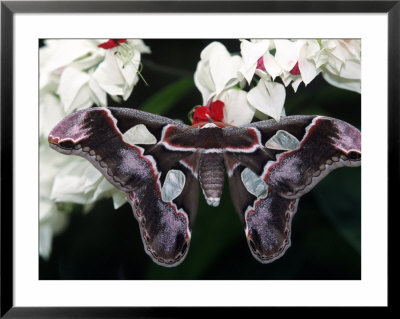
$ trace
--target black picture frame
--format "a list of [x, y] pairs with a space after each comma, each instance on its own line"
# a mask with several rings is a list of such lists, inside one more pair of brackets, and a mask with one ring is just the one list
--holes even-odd
[[[305, 13], [388, 13], [388, 108], [389, 114], [388, 123], [389, 135], [388, 172], [388, 198], [389, 210], [394, 207], [395, 191], [399, 185], [399, 154], [400, 128], [398, 124], [400, 99], [400, 83], [399, 79], [400, 69], [400, 1], [396, 1], [68, 1], [1, 1], [1, 8], [1, 282], [1, 308], [0, 317], [11, 318], [99, 318], [112, 317], [116, 318], [147, 317], [188, 317], [193, 312], [193, 308], [133, 308], [83, 307], [45, 308], [41, 307], [27, 308], [14, 306], [13, 291], [13, 171], [13, 103], [13, 22], [15, 13], [107, 13], [136, 12], [181, 13], [202, 12], [213, 13], [233, 12]], [[221, 315], [227, 311], [223, 308], [203, 308], [196, 310], [196, 315], [212, 312], [216, 315]], [[393, 234], [389, 226], [393, 228], [394, 223], [390, 223], [391, 217], [388, 213], [389, 236]], [[241, 315], [249, 310], [242, 308], [235, 310], [235, 314]], [[299, 315], [299, 309], [290, 308]], [[388, 309], [392, 304], [389, 296]], [[303, 308], [301, 312], [308, 310]], [[391, 260], [389, 255], [389, 265]]]

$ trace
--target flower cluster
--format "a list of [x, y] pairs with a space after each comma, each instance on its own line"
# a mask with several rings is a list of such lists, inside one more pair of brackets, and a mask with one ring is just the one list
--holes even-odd
[[107, 96], [116, 101], [127, 100], [139, 78], [141, 53], [150, 53], [150, 49], [140, 40], [120, 39], [94, 40], [47, 40], [44, 46], [40, 48], [40, 206], [40, 255], [47, 259], [51, 250], [52, 237], [64, 228], [68, 220], [67, 212], [72, 208], [71, 203], [86, 204], [86, 209], [98, 199], [106, 197], [113, 197], [115, 209], [120, 206], [126, 201], [125, 194], [115, 188], [87, 161], [78, 157], [61, 155], [48, 147], [47, 138], [50, 131], [59, 121], [72, 112], [93, 106], [107, 106]]
[[[221, 121], [234, 125], [240, 125], [250, 123], [255, 115], [260, 118], [267, 116], [274, 118], [277, 122], [284, 113], [284, 105], [286, 94], [286, 87], [291, 86], [296, 93], [302, 81], [306, 86], [320, 73], [327, 82], [335, 86], [361, 93], [361, 74], [360, 69], [361, 49], [360, 40], [288, 40], [284, 39], [274, 40], [258, 39], [260, 40], [241, 40], [240, 49], [240, 55], [231, 55], [221, 42], [212, 42], [201, 53], [201, 59], [198, 63], [194, 78], [197, 87], [201, 93], [203, 100], [203, 105], [195, 109], [193, 115], [193, 124], [208, 120]], [[223, 117], [213, 118], [211, 112], [216, 101], [219, 101], [219, 107], [223, 113]]]

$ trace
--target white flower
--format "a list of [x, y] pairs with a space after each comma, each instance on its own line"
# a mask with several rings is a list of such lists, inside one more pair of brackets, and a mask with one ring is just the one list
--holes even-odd
[[104, 54], [98, 47], [98, 41], [95, 40], [65, 39], [59, 40], [46, 40], [45, 45], [40, 50], [40, 70], [52, 71], [57, 70], [74, 62], [90, 60], [91, 64], [86, 64], [86, 68], [93, 66], [99, 62]]
[[319, 57], [320, 63], [322, 66], [322, 74], [325, 80], [332, 85], [345, 89], [361, 93], [361, 42], [357, 39], [352, 40], [322, 40], [321, 43], [322, 49]]
[[317, 40], [283, 40], [242, 40], [241, 45], [241, 53], [243, 57], [244, 65], [240, 71], [244, 76], [249, 84], [255, 74], [265, 79], [271, 77], [273, 81], [279, 76], [282, 80], [285, 86], [291, 84], [295, 92], [302, 81], [307, 85], [318, 75], [319, 71], [315, 62], [316, 56], [319, 52], [320, 48]]
[[302, 80], [306, 85], [310, 83], [320, 72], [320, 66], [317, 61], [320, 50], [320, 46], [317, 40], [305, 40], [301, 48], [298, 61], [298, 65]]
[[115, 41], [115, 47], [104, 46], [106, 40], [47, 40], [44, 47], [40, 49], [40, 91], [49, 91], [59, 94], [65, 111], [69, 113], [76, 110], [92, 106], [94, 104], [100, 106], [107, 106], [107, 92], [114, 100], [121, 96], [125, 101], [131, 95], [133, 88], [138, 81], [138, 74], [140, 63], [141, 53], [150, 53], [150, 49], [140, 40], [121, 39], [108, 41]]
[[225, 47], [219, 42], [211, 42], [201, 53], [201, 59], [198, 64], [194, 77], [195, 84], [201, 93], [205, 105], [210, 102], [211, 98], [218, 99], [220, 94], [225, 90], [231, 88], [238, 83], [242, 78], [239, 71], [243, 64], [242, 58], [239, 56], [231, 56]]
[[273, 118], [279, 122], [281, 115], [284, 111], [283, 112], [283, 108], [286, 96], [286, 92], [285, 88], [282, 84], [275, 82], [270, 81], [268, 78], [261, 78], [258, 83], [256, 87], [253, 88], [248, 92], [247, 97], [248, 102], [255, 108], [262, 113], [267, 115]]
[[282, 70], [289, 72], [293, 69], [295, 65], [298, 61], [300, 50], [304, 42], [299, 40], [294, 41], [283, 39], [280, 40], [274, 40], [274, 43], [276, 51], [274, 56], [276, 61]]
[[243, 65], [240, 70], [249, 85], [253, 77], [257, 68], [267, 72], [273, 79], [281, 73], [281, 69], [270, 52], [270, 50], [274, 48], [274, 44], [272, 40], [251, 40], [251, 42], [246, 40], [241, 40], [241, 53], [243, 60]]
[[113, 96], [122, 96], [124, 100], [127, 100], [131, 93], [135, 84], [139, 81], [138, 72], [140, 68], [141, 53], [150, 53], [150, 49], [140, 40], [128, 40], [125, 42], [121, 43], [117, 46], [109, 49], [104, 49], [106, 52], [104, 61], [100, 63], [94, 72], [93, 77], [104, 91]]
[[308, 84], [319, 74], [320, 70], [318, 69], [315, 61], [317, 56], [320, 51], [320, 48], [317, 40], [274, 40], [276, 51], [275, 56], [275, 60], [282, 70], [280, 76], [285, 86], [288, 86], [291, 82], [293, 90], [296, 92], [299, 85], [302, 81], [306, 85]]
[[104, 59], [104, 53], [97, 45], [99, 44], [94, 40], [45, 40], [45, 46], [40, 49], [40, 89], [42, 89], [49, 85], [58, 85], [59, 79], [66, 66], [72, 66], [79, 70], [86, 70], [97, 65], [100, 61]]

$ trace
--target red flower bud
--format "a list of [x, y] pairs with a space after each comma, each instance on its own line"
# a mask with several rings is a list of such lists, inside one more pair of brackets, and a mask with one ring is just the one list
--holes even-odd
[[123, 43], [127, 41], [126, 39], [110, 39], [106, 42], [102, 43], [97, 46], [100, 47], [104, 49], [111, 49], [118, 46], [121, 43]]
[[218, 100], [216, 101], [211, 103], [210, 109], [211, 117], [213, 120], [219, 122], [223, 120], [223, 110], [224, 104], [222, 101]]
[[222, 101], [218, 100], [213, 102], [212, 102], [210, 106], [200, 106], [195, 109], [193, 116], [193, 124], [201, 123], [203, 122], [207, 122], [210, 120], [218, 122], [221, 122], [223, 119], [223, 110], [224, 104]]
[[195, 124], [203, 122], [208, 122], [208, 120], [210, 116], [210, 108], [207, 106], [200, 106], [196, 108], [193, 115], [193, 124]]

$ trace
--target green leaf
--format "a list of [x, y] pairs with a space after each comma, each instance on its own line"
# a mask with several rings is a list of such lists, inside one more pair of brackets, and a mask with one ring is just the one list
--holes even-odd
[[194, 82], [191, 77], [184, 77], [180, 79], [167, 86], [155, 94], [145, 101], [140, 110], [156, 114], [164, 114], [175, 106], [177, 102], [185, 96], [195, 88]]

